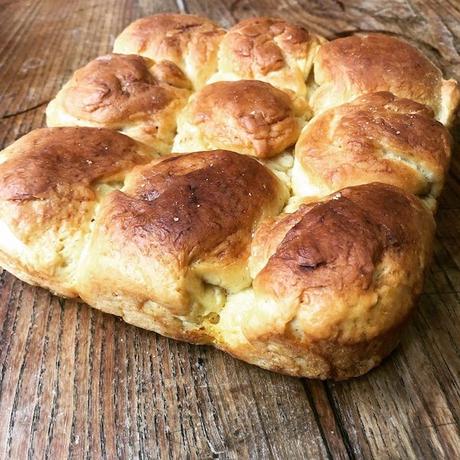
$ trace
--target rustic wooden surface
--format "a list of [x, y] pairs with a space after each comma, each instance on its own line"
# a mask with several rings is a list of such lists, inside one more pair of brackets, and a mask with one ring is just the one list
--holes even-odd
[[[63, 301], [38, 288], [31, 288], [4, 271], [0, 278], [0, 458], [249, 458], [460, 458], [460, 270], [460, 163], [454, 159], [438, 216], [439, 227], [435, 255], [418, 311], [399, 350], [376, 370], [362, 378], [342, 383], [307, 381], [273, 374], [237, 361], [216, 350], [179, 343], [127, 325], [120, 320], [71, 301]], [[448, 75], [460, 79], [460, 4], [459, 0], [321, 1], [244, 1], [68, 0], [0, 0], [0, 143], [3, 147], [44, 122], [44, 107], [74, 70], [95, 56], [109, 51], [115, 35], [134, 18], [162, 11], [182, 11], [207, 15], [226, 26], [253, 14], [277, 15], [305, 23], [313, 30], [330, 37], [358, 30], [378, 30], [402, 35], [428, 54]]]

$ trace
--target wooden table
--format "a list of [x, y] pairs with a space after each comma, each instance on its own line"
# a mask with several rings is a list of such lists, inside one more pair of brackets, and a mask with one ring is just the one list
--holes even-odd
[[[187, 458], [408, 458], [460, 458], [460, 300], [460, 162], [454, 159], [437, 218], [439, 225], [434, 259], [418, 311], [399, 349], [376, 370], [362, 378], [340, 383], [312, 381], [284, 377], [249, 366], [213, 349], [179, 343], [125, 324], [120, 319], [94, 311], [77, 302], [60, 300], [41, 289], [30, 287], [4, 271], [0, 277], [0, 458]], [[427, 53], [448, 75], [460, 79], [460, 4], [458, 0], [324, 1], [245, 1], [66, 0], [0, 0], [0, 141], [3, 147], [44, 122], [45, 105], [72, 73], [91, 58], [109, 51], [115, 36], [133, 19], [160, 11], [182, 11], [206, 15], [226, 26], [252, 14], [276, 15], [302, 22], [314, 31], [331, 37], [361, 30], [377, 30], [400, 34]]]

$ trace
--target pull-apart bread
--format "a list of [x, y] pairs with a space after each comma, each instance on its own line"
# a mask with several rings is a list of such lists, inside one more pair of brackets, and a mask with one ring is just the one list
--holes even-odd
[[23, 280], [44, 287], [61, 296], [79, 298], [96, 308], [122, 317], [127, 322], [180, 340], [216, 346], [242, 360], [275, 371], [303, 377], [342, 379], [360, 375], [375, 367], [396, 347], [422, 289], [423, 277], [429, 262], [435, 228], [433, 216], [448, 168], [451, 148], [450, 126], [460, 97], [456, 81], [443, 79], [441, 72], [415, 48], [398, 38], [381, 34], [360, 35], [328, 41], [298, 25], [276, 18], [248, 18], [226, 31], [208, 19], [196, 16], [164, 13], [134, 21], [115, 39], [114, 54], [102, 55], [74, 73], [47, 108], [48, 128], [34, 130], [0, 152], [0, 265]]

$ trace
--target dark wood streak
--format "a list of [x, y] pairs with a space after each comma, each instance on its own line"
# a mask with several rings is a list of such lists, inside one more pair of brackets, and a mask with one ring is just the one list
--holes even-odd
[[[0, 275], [0, 458], [158, 458], [165, 459], [188, 458], [456, 458], [460, 457], [460, 160], [454, 157], [438, 213], [438, 229], [435, 254], [418, 311], [397, 352], [364, 378], [337, 383], [326, 383], [288, 378], [246, 365], [218, 351], [175, 342], [125, 324], [120, 320], [71, 301], [60, 301], [43, 290], [26, 285], [4, 271]], [[365, 1], [309, 0], [196, 0], [138, 1], [124, 0], [61, 2], [54, 0], [0, 0], [0, 95], [1, 99], [0, 140], [2, 147], [44, 122], [44, 105], [76, 69], [94, 57], [109, 51], [115, 35], [130, 21], [153, 12], [182, 10], [211, 17], [226, 27], [243, 18], [258, 14], [279, 16], [299, 22], [330, 38], [360, 31], [378, 31], [400, 35], [425, 52], [447, 75], [460, 79], [460, 5], [455, 1], [413, 0]], [[458, 123], [453, 132], [458, 151], [460, 132]]]
[[5, 119], [17, 116], [17, 115], [21, 115], [39, 108], [46, 105], [51, 100], [46, 100], [41, 102], [40, 102], [31, 107], [26, 108], [13, 113], [8, 113], [2, 116], [1, 119]]

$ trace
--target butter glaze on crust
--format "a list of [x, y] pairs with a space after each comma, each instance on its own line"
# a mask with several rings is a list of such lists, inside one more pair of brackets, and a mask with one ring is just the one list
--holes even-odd
[[218, 60], [218, 73], [213, 79], [225, 80], [244, 79], [256, 79], [268, 82], [277, 87], [290, 93], [298, 105], [306, 97], [307, 91], [306, 83], [312, 66], [313, 58], [320, 44], [324, 39], [309, 32], [304, 28], [277, 18], [259, 17], [244, 20], [232, 27], [223, 38], [220, 46]]
[[310, 103], [315, 113], [348, 102], [362, 94], [383, 91], [390, 91], [398, 97], [411, 99], [432, 108], [438, 120], [445, 124], [450, 124], [460, 98], [460, 92], [456, 81], [443, 79], [441, 71], [418, 50], [402, 40], [391, 36], [376, 33], [364, 35], [355, 35], [334, 40], [322, 45], [315, 57], [314, 68], [315, 81], [318, 87], [312, 96]]
[[432, 109], [408, 99], [399, 99], [390, 93], [382, 92], [362, 96], [351, 103], [332, 108], [314, 118], [304, 129], [296, 145], [295, 160], [293, 172], [293, 185], [295, 193], [299, 195], [322, 196], [350, 185], [357, 185], [378, 181], [398, 186], [409, 192], [423, 197], [433, 206], [436, 198], [441, 192], [450, 157], [451, 138], [447, 129], [433, 118]]
[[30, 283], [47, 287], [57, 293], [70, 297], [76, 296], [74, 281], [78, 263], [98, 200], [105, 187], [110, 189], [135, 165], [147, 162], [151, 158], [142, 146], [129, 138], [107, 129], [77, 128], [45, 128], [35, 130], [24, 136], [2, 152], [3, 161], [0, 165], [0, 216], [1, 226], [0, 259], [2, 266], [12, 271], [19, 277]]
[[[145, 145], [109, 129], [65, 128], [34, 131], [0, 153], [0, 264], [27, 282], [49, 288], [61, 295], [81, 298], [97, 309], [121, 316], [128, 323], [188, 342], [211, 344], [243, 360], [274, 371], [304, 377], [341, 379], [361, 375], [376, 365], [393, 350], [414, 307], [431, 250], [434, 228], [431, 211], [441, 188], [450, 153], [450, 139], [445, 129], [432, 117], [449, 124], [459, 100], [456, 82], [443, 80], [440, 71], [409, 45], [391, 37], [371, 35], [339, 40], [323, 45], [315, 65], [316, 88], [310, 66], [324, 40], [280, 19], [256, 18], [240, 22], [227, 33], [206, 19], [188, 15], [161, 14], [134, 22], [116, 39], [115, 50], [144, 57], [114, 55], [98, 59], [77, 72], [78, 88], [69, 82], [47, 109], [70, 124], [106, 125], [137, 138], [146, 121], [143, 114], [160, 118]], [[184, 152], [224, 146], [244, 154], [221, 150], [153, 158], [153, 153], [169, 153], [179, 105], [184, 103], [190, 90], [196, 91], [182, 114], [176, 144]], [[293, 124], [311, 116], [310, 98], [316, 115], [298, 140], [295, 165], [289, 147], [298, 134]], [[59, 97], [71, 88], [72, 96], [63, 100]], [[397, 94], [373, 93], [378, 90], [390, 90]], [[186, 94], [167, 102], [171, 94]], [[325, 193], [347, 186], [325, 198]]]
[[423, 272], [429, 260], [435, 225], [431, 213], [413, 196], [393, 186], [375, 183], [344, 189], [319, 203], [302, 205], [297, 212], [266, 221], [258, 228], [252, 246], [251, 273], [255, 278], [253, 283], [255, 304], [241, 319], [242, 329], [247, 342], [234, 343], [231, 352], [244, 359], [272, 369], [277, 367], [290, 374], [312, 377], [341, 379], [362, 374], [377, 364], [396, 346], [398, 333], [406, 321], [422, 288]]
[[114, 305], [120, 309], [117, 313], [124, 316], [141, 313], [155, 317], [150, 322], [152, 328], [166, 335], [189, 340], [201, 336], [200, 323], [204, 317], [219, 310], [225, 301], [226, 292], [236, 291], [249, 286], [251, 282], [247, 268], [247, 262], [253, 229], [262, 218], [278, 214], [288, 197], [286, 189], [268, 169], [249, 157], [226, 151], [212, 151], [195, 153], [170, 158], [135, 169], [127, 178], [124, 188], [107, 196], [100, 209], [79, 285], [84, 300], [100, 309], [113, 312]]
[[157, 64], [140, 56], [112, 54], [97, 58], [75, 72], [70, 81], [66, 84], [47, 108], [47, 126], [73, 126], [78, 125], [110, 128], [119, 130], [142, 142], [152, 145], [159, 151], [165, 153], [170, 150], [176, 129], [176, 117], [185, 104], [190, 93], [187, 89], [189, 82], [177, 66], [167, 60]]
[[225, 31], [208, 19], [199, 16], [168, 13], [163, 13], [139, 19], [130, 24], [116, 39], [114, 45], [114, 53], [139, 54], [157, 61], [168, 60], [176, 64], [187, 76], [193, 84], [194, 88], [198, 89], [203, 86], [208, 78], [215, 72], [217, 65], [217, 49]]
[[178, 152], [205, 149], [226, 149], [260, 158], [267, 158], [279, 154], [295, 143], [300, 133], [301, 121], [296, 116], [291, 100], [285, 93], [269, 84], [255, 80], [240, 80], [232, 82], [217, 82], [206, 86], [194, 96], [180, 116], [178, 124], [178, 134], [175, 140], [173, 151]]

